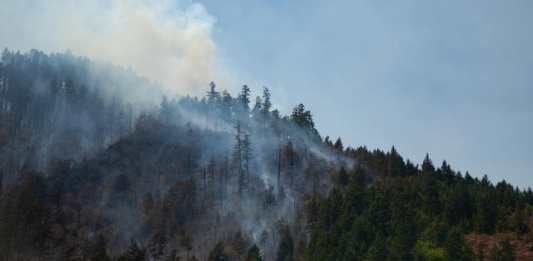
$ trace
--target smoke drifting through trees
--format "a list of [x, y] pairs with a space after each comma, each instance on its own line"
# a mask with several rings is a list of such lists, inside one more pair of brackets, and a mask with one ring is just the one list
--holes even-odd
[[[32, 175], [39, 179], [42, 193], [49, 195], [34, 203], [52, 212], [41, 222], [61, 227], [53, 236], [48, 232], [42, 239], [43, 252], [67, 258], [75, 253], [89, 257], [97, 246], [94, 240], [83, 241], [77, 239], [98, 237], [99, 246], [104, 252], [116, 256], [130, 249], [131, 255], [139, 254], [137, 246], [146, 246], [146, 254], [156, 258], [175, 253], [171, 247], [184, 242], [185, 247], [175, 250], [191, 252], [201, 258], [220, 240], [227, 242], [240, 228], [246, 249], [254, 243], [263, 245], [263, 258], [273, 257], [286, 224], [305, 228], [305, 222], [295, 214], [302, 211], [302, 198], [311, 187], [310, 168], [317, 169], [324, 178], [313, 183], [316, 191], [328, 192], [332, 185], [326, 180], [337, 164], [345, 165], [354, 163], [324, 146], [312, 122], [312, 114], [299, 104], [291, 116], [280, 117], [278, 110], [273, 110], [269, 91], [265, 86], [262, 97], [257, 97], [254, 108], [250, 109], [250, 88], [245, 84], [235, 98], [227, 91], [219, 92], [214, 83], [206, 87], [207, 95], [201, 98], [186, 96], [176, 100], [162, 96], [159, 107], [135, 104], [136, 93], [152, 91], [159, 87], [122, 69], [65, 54], [46, 55], [34, 49], [25, 55], [4, 50], [0, 70], [0, 96], [3, 138], [0, 163], [6, 174], [4, 179], [8, 197], [28, 194], [23, 186], [33, 186]], [[20, 249], [23, 255], [36, 245], [26, 240], [26, 233], [34, 235], [40, 231], [29, 218], [29, 230], [23, 233], [3, 230]], [[12, 257], [14, 249], [10, 244], [3, 244], [2, 255]], [[67, 246], [60, 244], [61, 240], [74, 243]], [[305, 237], [304, 229], [294, 237]], [[235, 254], [243, 256], [245, 250], [240, 249]], [[273, 236], [264, 238], [265, 230]], [[112, 85], [113, 92], [107, 97]]]
[[[251, 88], [245, 85], [234, 98], [228, 91], [219, 92], [215, 83], [206, 86], [207, 96], [200, 98], [187, 96], [177, 99], [162, 96], [154, 106], [136, 105], [136, 93], [157, 90], [157, 86], [122, 69], [66, 54], [47, 55], [35, 50], [22, 54], [4, 50], [0, 67], [0, 203], [0, 260], [48, 259], [141, 260], [145, 258], [175, 260], [185, 256], [190, 260], [210, 260], [222, 257], [232, 260], [288, 260], [292, 258], [344, 260], [401, 258], [407, 260], [435, 256], [443, 260], [472, 260], [473, 254], [462, 233], [515, 233], [517, 240], [531, 238], [529, 220], [533, 198], [532, 189], [521, 191], [504, 181], [494, 185], [485, 177], [481, 180], [453, 171], [446, 161], [437, 169], [427, 154], [420, 168], [409, 160], [405, 162], [393, 146], [390, 152], [345, 147], [339, 137], [334, 143], [327, 136], [323, 142], [314, 126], [311, 112], [301, 104], [297, 105], [290, 116], [282, 116], [272, 106], [270, 94], [266, 87], [250, 109]], [[491, 257], [514, 256], [508, 239], [500, 246], [491, 246]], [[478, 256], [488, 255], [482, 245], [477, 245]]]

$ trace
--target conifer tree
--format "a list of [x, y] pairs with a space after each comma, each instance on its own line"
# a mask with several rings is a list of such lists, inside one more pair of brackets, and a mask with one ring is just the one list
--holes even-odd
[[235, 251], [240, 255], [244, 254], [245, 248], [246, 246], [246, 242], [243, 235], [241, 230], [239, 229], [237, 233], [235, 235], [232, 242], [232, 246]]
[[276, 253], [276, 261], [292, 261], [293, 259], [293, 255], [294, 245], [292, 237], [290, 231], [288, 227], [287, 226], [284, 230], [283, 235], [279, 244], [278, 249]]
[[146, 253], [146, 249], [142, 248], [139, 247], [133, 238], [131, 238], [131, 243], [127, 251], [126, 257], [127, 255], [127, 260], [136, 261], [144, 261], [145, 259]]
[[[224, 253], [224, 248], [222, 242], [219, 241], [209, 253], [208, 258], [209, 261], [224, 261], [229, 260], [228, 256]], [[193, 257], [195, 259], [196, 259], [194, 255]]]
[[250, 138], [248, 134], [246, 133], [244, 134], [244, 138], [242, 141], [242, 155], [244, 162], [245, 160], [246, 180], [246, 187], [249, 193], [250, 178], [249, 165], [252, 155], [252, 151]]
[[255, 245], [251, 246], [244, 260], [247, 261], [261, 261], [263, 260], [260, 253], [260, 249], [254, 244]]
[[193, 247], [193, 240], [191, 236], [187, 235], [183, 235], [180, 241], [180, 245], [186, 248], [187, 254], [186, 259], [189, 260], [189, 254]]

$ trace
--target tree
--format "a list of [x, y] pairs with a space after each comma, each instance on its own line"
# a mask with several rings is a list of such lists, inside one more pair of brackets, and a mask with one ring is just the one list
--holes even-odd
[[387, 154], [388, 162], [387, 166], [388, 170], [388, 175], [392, 177], [396, 177], [405, 175], [406, 173], [406, 168], [402, 157], [399, 155], [394, 146], [391, 149], [390, 153]]
[[510, 242], [509, 238], [505, 238], [501, 240], [499, 244], [500, 246], [496, 245], [492, 248], [490, 252], [489, 261], [514, 261], [516, 260], [514, 256], [514, 250]]
[[347, 185], [348, 185], [349, 181], [349, 177], [344, 167], [345, 166], [341, 166], [340, 170], [338, 172], [338, 178], [337, 178], [339, 185], [343, 187]]
[[133, 238], [131, 238], [131, 243], [127, 251], [126, 258], [127, 256], [127, 260], [136, 261], [144, 261], [145, 259], [146, 253], [146, 249], [142, 248], [139, 247]]
[[219, 105], [221, 98], [220, 93], [215, 90], [216, 86], [217, 85], [213, 82], [211, 82], [210, 85], [210, 90], [211, 91], [207, 92], [207, 101], [208, 105], [212, 108], [217, 108]]
[[177, 255], [177, 250], [175, 249], [173, 249], [169, 255], [165, 258], [165, 261], [180, 261], [181, 259], [181, 257]]
[[250, 89], [247, 85], [243, 85], [241, 91], [241, 92], [237, 98], [237, 103], [235, 108], [237, 124], [241, 125], [242, 127], [246, 129], [249, 125], [249, 114], [250, 108], [249, 110], [250, 96]]
[[291, 120], [303, 129], [312, 131], [316, 133], [316, 131], [314, 128], [314, 123], [313, 121], [311, 112], [309, 110], [305, 110], [305, 106], [302, 104], [300, 104], [295, 107], [294, 108], [292, 113], [290, 117]]
[[290, 139], [289, 139], [285, 148], [285, 149], [284, 153], [287, 160], [288, 175], [290, 178], [290, 187], [292, 190], [293, 184], [294, 169], [296, 162], [296, 156], [297, 158], [296, 152]]
[[334, 148], [339, 151], [342, 152], [343, 152], [343, 144], [341, 138], [339, 137], [336, 141], [334, 145]]
[[245, 160], [246, 178], [246, 187], [249, 193], [250, 176], [249, 169], [249, 161], [250, 161], [252, 157], [252, 153], [251, 142], [248, 134], [246, 133], [244, 134], [244, 138], [242, 141], [242, 155], [244, 162]]
[[[229, 260], [228, 256], [224, 253], [224, 248], [222, 242], [219, 241], [209, 253], [208, 258], [209, 261], [224, 261]], [[194, 255], [193, 258], [195, 258]]]
[[272, 107], [271, 99], [271, 95], [268, 88], [267, 87], [263, 87], [263, 94], [262, 98], [263, 102], [261, 111], [264, 116], [267, 117], [269, 116], [271, 107]]
[[215, 115], [215, 129], [217, 129], [218, 121], [218, 113], [220, 109], [221, 99], [220, 93], [215, 90], [216, 86], [214, 82], [210, 82], [210, 90], [207, 94], [207, 104], [208, 108], [206, 112], [206, 126], [211, 110]]
[[435, 168], [430, 158], [429, 159], [429, 154], [426, 154], [426, 155], [423, 161], [422, 166], [422, 172], [428, 173], [431, 174], [435, 171]]
[[235, 143], [233, 153], [233, 164], [235, 168], [236, 166], [238, 173], [237, 177], [238, 179], [238, 191], [240, 196], [242, 197], [243, 195], [243, 191], [246, 187], [246, 176], [243, 170], [242, 164], [243, 158], [243, 143], [241, 138], [241, 134], [242, 132], [240, 128], [240, 125], [236, 125], [234, 128], [236, 129], [235, 139]]
[[191, 236], [187, 235], [183, 235], [180, 241], [180, 245], [186, 248], [187, 254], [186, 259], [189, 260], [189, 254], [193, 247], [193, 240]]
[[160, 230], [160, 231], [152, 236], [148, 243], [148, 249], [151, 254], [151, 257], [155, 259], [153, 260], [157, 260], [159, 259], [163, 256], [166, 245], [168, 241], [164, 231]]
[[454, 260], [475, 260], [474, 254], [467, 241], [465, 240], [464, 235], [457, 227], [452, 227], [447, 233], [446, 238], [444, 243], [445, 251], [445, 260], [453, 261]]
[[140, 210], [141, 208], [141, 213], [143, 216], [144, 217], [148, 217], [152, 211], [154, 207], [154, 201], [151, 192], [148, 192], [141, 203]]
[[529, 227], [525, 224], [524, 219], [524, 215], [522, 211], [517, 208], [516, 209], [514, 213], [511, 217], [511, 228], [515, 231], [517, 239], [522, 235], [528, 232], [529, 232]]
[[290, 231], [288, 227], [285, 227], [283, 234], [276, 253], [276, 260], [279, 261], [292, 261], [293, 259], [293, 255], [294, 245], [292, 237]]
[[249, 250], [244, 260], [247, 261], [261, 261], [263, 260], [260, 253], [260, 249], [254, 244]]
[[239, 229], [237, 233], [235, 235], [232, 242], [232, 246], [235, 251], [240, 255], [244, 254], [245, 248], [246, 246], [246, 242], [243, 235], [241, 230]]
[[169, 121], [171, 112], [170, 105], [166, 96], [167, 95], [164, 95], [160, 104], [160, 116], [163, 121], [167, 123]]

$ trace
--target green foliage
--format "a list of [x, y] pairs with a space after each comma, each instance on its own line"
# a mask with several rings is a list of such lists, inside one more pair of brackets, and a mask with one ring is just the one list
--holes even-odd
[[[222, 243], [223, 242], [218, 242], [214, 247], [209, 253], [208, 258], [209, 261], [224, 261], [229, 260], [228, 256], [224, 253], [224, 247]], [[193, 258], [195, 258], [194, 255]]]
[[[394, 148], [386, 155], [379, 151], [369, 152], [362, 148], [355, 150], [347, 149], [346, 153], [357, 155], [360, 160], [351, 172], [350, 181], [343, 190], [333, 189], [327, 198], [317, 195], [307, 200], [305, 204], [308, 223], [312, 229], [308, 247], [305, 253], [306, 260], [477, 260], [465, 237], [465, 233], [492, 233], [498, 231], [515, 231], [518, 236], [528, 232], [528, 228], [524, 220], [526, 191], [521, 192], [503, 182], [494, 187], [486, 176], [481, 180], [472, 178], [468, 173], [464, 176], [452, 170], [446, 162], [436, 169], [427, 154], [420, 170], [407, 160], [405, 164]], [[512, 247], [503, 241], [502, 247], [493, 250], [495, 260], [511, 257]], [[389, 169], [383, 173], [384, 182], [367, 183], [364, 172], [368, 170], [379, 173], [381, 169]], [[338, 181], [341, 175], [337, 174]]]
[[349, 177], [344, 167], [345, 166], [341, 166], [340, 170], [338, 171], [337, 178], [338, 184], [343, 187], [347, 185], [348, 185], [349, 181]]
[[510, 242], [509, 238], [504, 238], [504, 239], [500, 241], [499, 246], [494, 246], [491, 250], [489, 258], [489, 261], [514, 261], [516, 260], [514, 256], [514, 250]]
[[444, 244], [445, 251], [445, 260], [449, 261], [458, 260], [475, 260], [475, 256], [471, 248], [465, 239], [464, 235], [459, 228], [453, 227], [447, 232], [446, 237]]
[[308, 130], [312, 132], [317, 133], [316, 129], [314, 128], [315, 126], [314, 121], [313, 121], [311, 112], [309, 110], [305, 110], [305, 106], [302, 104], [298, 104], [297, 106], [293, 108], [293, 111], [290, 117], [290, 119], [304, 130]]
[[131, 243], [127, 251], [127, 253], [123, 256], [129, 261], [144, 261], [146, 256], [146, 249], [144, 248], [140, 248], [133, 238], [131, 239]]
[[292, 261], [293, 259], [294, 244], [290, 231], [288, 227], [286, 227], [283, 232], [283, 235], [279, 244], [276, 254], [276, 260], [279, 261]]
[[263, 260], [260, 253], [260, 249], [254, 244], [249, 250], [244, 260], [247, 261], [261, 261]]
[[[117, 68], [92, 75], [87, 68], [98, 67], [85, 59], [66, 54], [45, 55], [35, 49], [26, 54], [9, 52], [5, 49], [0, 67], [1, 103], [7, 106], [1, 107], [0, 142], [0, 244], [0, 260], [41, 260], [45, 259], [106, 260], [121, 254], [118, 260], [178, 260], [177, 242], [187, 254], [196, 246], [195, 252], [205, 257], [202, 246], [223, 238], [210, 253], [210, 261], [244, 258], [249, 243], [241, 231], [228, 239], [227, 231], [234, 231], [240, 224], [224, 222], [242, 214], [262, 224], [269, 224], [287, 211], [297, 211], [288, 225], [284, 220], [275, 223], [271, 236], [265, 229], [258, 241], [266, 258], [290, 260], [304, 257], [308, 260], [474, 260], [464, 234], [477, 233], [515, 232], [518, 239], [528, 232], [533, 195], [531, 188], [522, 191], [503, 181], [493, 185], [486, 176], [480, 179], [454, 171], [445, 160], [438, 168], [426, 154], [420, 166], [402, 158], [393, 145], [391, 152], [345, 147], [341, 139], [310, 142], [308, 137], [318, 137], [310, 111], [302, 104], [297, 105], [289, 116], [282, 116], [279, 110], [272, 110], [270, 92], [264, 87], [262, 98], [258, 97], [250, 114], [250, 88], [245, 85], [235, 99], [226, 91], [218, 92], [213, 82], [205, 98], [184, 97], [177, 101], [163, 96], [159, 108], [134, 115], [134, 108], [121, 105], [121, 97], [100, 97], [98, 92], [112, 85], [129, 85], [141, 80], [137, 77], [114, 77]], [[512, 260], [512, 245], [504, 241], [492, 250], [492, 260]], [[312, 151], [323, 148], [332, 156], [353, 159], [356, 166], [345, 166], [351, 160], [321, 160]], [[261, 260], [259, 248], [255, 245], [248, 249], [246, 259]], [[280, 173], [277, 188], [269, 184], [274, 176], [263, 178], [269, 173]], [[224, 150], [235, 147], [232, 167]], [[235, 189], [245, 199], [241, 208], [231, 201], [238, 199]], [[126, 251], [127, 238], [139, 238], [145, 249], [132, 240]], [[205, 183], [200, 180], [207, 156]], [[181, 122], [189, 116], [200, 119], [189, 123]], [[235, 139], [229, 134], [233, 125], [237, 126]], [[203, 197], [197, 195], [197, 184], [204, 189]], [[298, 243], [296, 250], [289, 227]], [[205, 235], [213, 231], [215, 239]], [[265, 204], [251, 207], [256, 201]], [[191, 235], [198, 236], [194, 245]], [[43, 169], [43, 174], [31, 169]]]

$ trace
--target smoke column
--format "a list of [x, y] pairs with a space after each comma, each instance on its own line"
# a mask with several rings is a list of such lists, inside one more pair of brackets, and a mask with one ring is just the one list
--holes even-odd
[[188, 1], [184, 3], [167, 0], [157, 1], [133, 0], [59, 1], [5, 0], [0, 3], [0, 16], [3, 20], [0, 24], [0, 47], [23, 52], [33, 49], [38, 49], [46, 52], [64, 52], [69, 48], [74, 55], [86, 56], [91, 59], [108, 61], [126, 68], [130, 67], [140, 75], [158, 82], [170, 93], [199, 95], [203, 93], [211, 80], [224, 83], [227, 77], [219, 71], [224, 68], [217, 57], [215, 44], [211, 36], [213, 26], [216, 21], [204, 8], [201, 4]]

